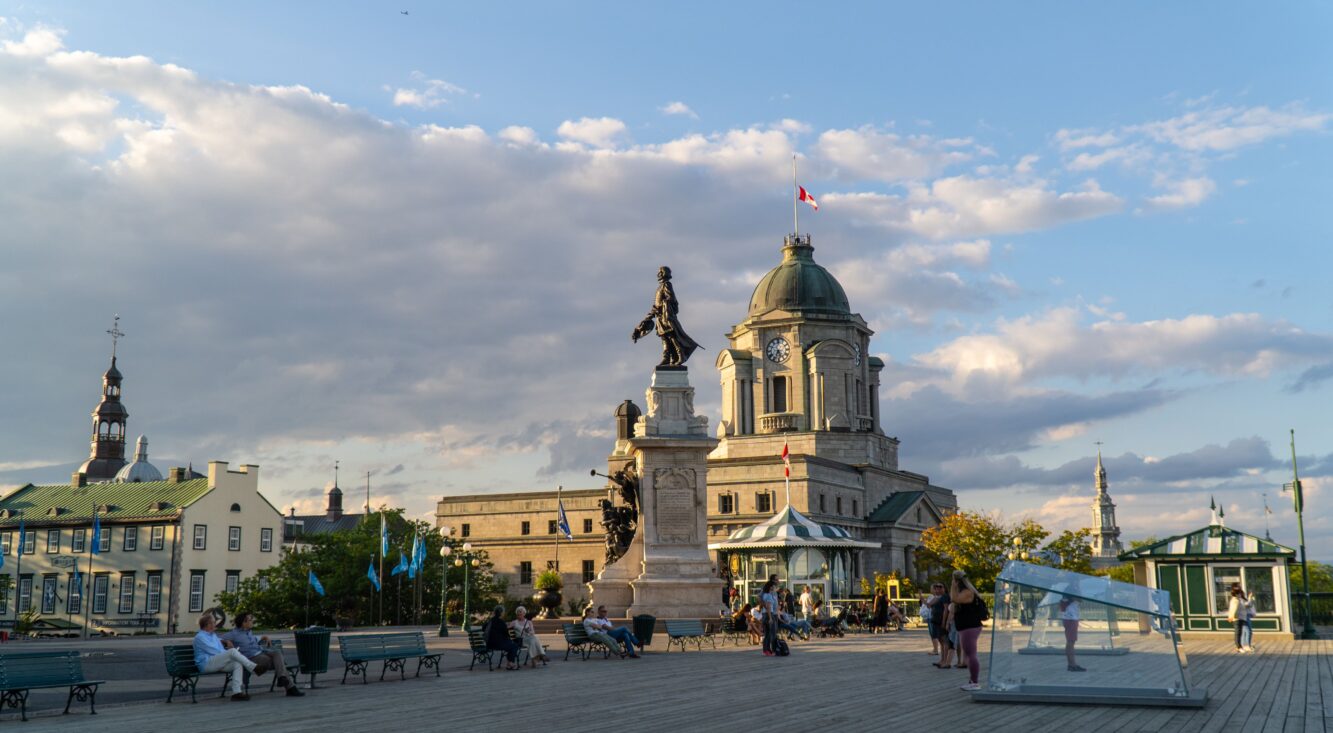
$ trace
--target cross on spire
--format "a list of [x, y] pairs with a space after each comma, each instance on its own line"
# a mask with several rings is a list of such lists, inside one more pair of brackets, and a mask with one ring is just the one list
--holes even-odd
[[118, 325], [120, 318], [118, 314], [115, 314], [113, 321], [113, 328], [106, 331], [113, 339], [113, 362], [116, 357], [116, 351], [118, 339], [127, 335], [119, 329]]

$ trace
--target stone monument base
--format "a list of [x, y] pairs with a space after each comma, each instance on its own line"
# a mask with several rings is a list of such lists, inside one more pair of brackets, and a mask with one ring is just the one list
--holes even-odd
[[723, 584], [719, 578], [700, 578], [639, 578], [633, 582], [634, 604], [627, 609], [626, 616], [631, 617], [641, 614], [649, 614], [659, 618], [715, 618], [724, 607], [721, 603], [721, 591]]
[[589, 590], [589, 603], [607, 606], [609, 616], [619, 618], [626, 617], [634, 598], [634, 592], [631, 584], [641, 571], [643, 554], [641, 538], [636, 535], [625, 556], [613, 563], [604, 567], [596, 579], [586, 584]]

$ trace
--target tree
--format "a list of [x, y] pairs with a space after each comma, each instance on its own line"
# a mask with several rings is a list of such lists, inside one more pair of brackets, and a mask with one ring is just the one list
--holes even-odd
[[[1309, 561], [1308, 564], [1310, 572], [1310, 592], [1328, 592], [1333, 591], [1333, 566], [1324, 563]], [[1298, 563], [1294, 563], [1290, 566], [1291, 588], [1295, 593], [1304, 593], [1303, 580], [1304, 576], [1302, 566]]]
[[[390, 553], [383, 561], [382, 594], [375, 592], [367, 572], [372, 563], [379, 574], [380, 526], [377, 513], [349, 530], [310, 537], [310, 549], [296, 553], [284, 547], [279, 563], [242, 580], [236, 592], [219, 594], [220, 604], [232, 619], [241, 609], [255, 613], [259, 624], [269, 627], [300, 627], [310, 624], [336, 625], [340, 618], [359, 625], [395, 623], [415, 624], [438, 621], [441, 576], [440, 535], [428, 523], [404, 519], [402, 509], [383, 509], [390, 531]], [[484, 552], [473, 552], [481, 563], [467, 574], [472, 608], [484, 608], [503, 595], [504, 585], [497, 583]], [[414, 536], [420, 536], [425, 545], [424, 563], [415, 580], [390, 575], [400, 553], [410, 555]], [[464, 567], [448, 566], [449, 609], [452, 620], [461, 620]], [[323, 597], [312, 590], [307, 579], [312, 570], [326, 591]], [[457, 541], [449, 540], [457, 554]]]
[[[1132, 563], [1128, 563], [1110, 568], [1104, 571], [1105, 575], [1112, 580], [1128, 583], [1135, 583]], [[1129, 549], [1133, 549], [1157, 543], [1159, 540], [1153, 536], [1138, 540], [1131, 540], [1129, 544]]]
[[1049, 533], [1029, 518], [1011, 526], [1006, 525], [996, 517], [975, 512], [961, 511], [945, 516], [939, 525], [927, 529], [922, 535], [922, 549], [916, 557], [935, 581], [946, 582], [950, 568], [964, 570], [979, 590], [990, 591], [1009, 552], [1035, 549]]

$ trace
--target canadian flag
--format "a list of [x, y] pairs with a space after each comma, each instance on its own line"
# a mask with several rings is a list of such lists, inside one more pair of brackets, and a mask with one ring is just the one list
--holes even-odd
[[798, 200], [806, 203], [813, 207], [813, 209], [817, 211], [819, 207], [817, 202], [813, 196], [802, 186], [798, 186], [799, 191]]
[[790, 464], [789, 449], [786, 441], [784, 438], [784, 446], [781, 455], [781, 457], [784, 463], [784, 477], [790, 477]]

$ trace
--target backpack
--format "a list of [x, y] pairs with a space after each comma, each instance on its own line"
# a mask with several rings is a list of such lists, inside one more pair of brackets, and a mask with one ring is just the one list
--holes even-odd
[[990, 620], [990, 615], [985, 601], [978, 593], [975, 597], [974, 603], [978, 606], [978, 619], [983, 622]]
[[779, 638], [774, 640], [775, 652], [778, 656], [790, 656], [790, 650], [789, 646], [785, 640]]

